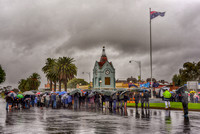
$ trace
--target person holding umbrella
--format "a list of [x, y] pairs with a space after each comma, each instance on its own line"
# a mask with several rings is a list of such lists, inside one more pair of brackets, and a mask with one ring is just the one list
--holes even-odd
[[188, 93], [186, 91], [186, 86], [182, 86], [184, 87], [179, 87], [181, 88], [177, 89], [176, 93], [179, 94], [181, 94], [182, 98], [182, 104], [184, 111], [184, 118], [188, 119]]

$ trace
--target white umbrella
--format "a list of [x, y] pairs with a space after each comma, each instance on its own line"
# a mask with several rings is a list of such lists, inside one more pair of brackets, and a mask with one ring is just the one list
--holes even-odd
[[27, 95], [35, 95], [33, 92], [29, 91], [25, 91], [23, 94], [24, 96]]

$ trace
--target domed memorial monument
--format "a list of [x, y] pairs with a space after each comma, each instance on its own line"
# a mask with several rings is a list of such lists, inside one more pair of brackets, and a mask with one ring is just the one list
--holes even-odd
[[93, 71], [93, 88], [98, 89], [111, 89], [115, 88], [115, 70], [113, 66], [112, 62], [108, 62], [108, 59], [105, 52], [105, 47], [103, 47], [102, 54], [100, 61], [101, 62], [96, 61], [95, 64]]

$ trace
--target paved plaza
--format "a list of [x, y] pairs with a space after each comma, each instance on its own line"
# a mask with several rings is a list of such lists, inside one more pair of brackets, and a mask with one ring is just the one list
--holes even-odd
[[129, 133], [152, 133], [156, 134], [165, 133], [181, 133], [192, 133], [197, 134], [200, 130], [200, 114], [197, 112], [190, 112], [189, 115], [190, 118], [189, 121], [184, 121], [183, 115], [183, 111], [173, 111], [157, 110], [153, 109], [141, 111], [139, 108], [137, 115], [135, 108], [130, 108], [125, 112], [120, 110], [113, 113], [103, 110], [88, 110], [82, 109], [78, 111], [71, 110], [67, 109], [48, 109], [44, 108], [42, 111], [40, 108], [36, 107], [29, 109], [18, 110], [8, 111], [8, 113], [5, 109], [5, 103], [3, 99], [0, 99], [0, 133], [11, 133], [28, 134], [32, 133], [36, 134], [41, 133], [85, 133], [85, 134], [92, 133], [110, 133], [114, 134]]

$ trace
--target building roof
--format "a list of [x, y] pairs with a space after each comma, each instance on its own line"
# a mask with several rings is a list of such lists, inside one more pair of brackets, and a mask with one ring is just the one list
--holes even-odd
[[[98, 62], [100, 68], [102, 68], [104, 64], [108, 61], [108, 59], [105, 52], [105, 46], [103, 46], [102, 55], [100, 59], [100, 62]], [[113, 66], [111, 62], [109, 62], [111, 66]]]

